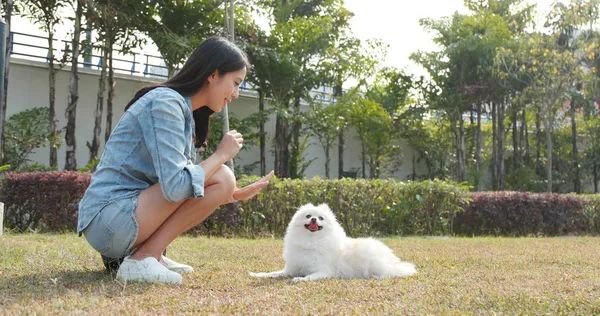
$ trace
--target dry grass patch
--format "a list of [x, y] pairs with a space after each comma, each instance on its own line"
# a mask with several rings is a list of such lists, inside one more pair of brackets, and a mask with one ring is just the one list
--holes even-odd
[[115, 313], [138, 314], [358, 314], [522, 314], [600, 314], [600, 237], [548, 238], [390, 238], [384, 240], [402, 259], [416, 263], [419, 273], [407, 279], [367, 280], [332, 280], [295, 284], [288, 280], [253, 279], [248, 276], [248, 271], [272, 271], [283, 267], [282, 240], [260, 239], [256, 240], [185, 237], [178, 239], [168, 250], [170, 258], [192, 265], [196, 271], [190, 275], [185, 275], [183, 286], [158, 285], [134, 283], [122, 284], [104, 272], [100, 257], [81, 239], [73, 235], [8, 234], [0, 239], [0, 309], [1, 313], [80, 314]]

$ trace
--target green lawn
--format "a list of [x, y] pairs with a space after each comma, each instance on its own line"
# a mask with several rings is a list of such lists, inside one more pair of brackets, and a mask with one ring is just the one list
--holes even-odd
[[10, 234], [0, 237], [0, 313], [77, 314], [117, 313], [134, 314], [334, 314], [558, 314], [600, 314], [600, 237], [550, 238], [390, 238], [384, 240], [401, 259], [416, 263], [419, 273], [407, 279], [367, 280], [331, 280], [296, 284], [288, 280], [253, 279], [248, 276], [248, 271], [268, 271], [283, 268], [282, 240], [261, 239], [260, 240], [180, 237], [168, 250], [170, 258], [192, 265], [196, 271], [190, 275], [185, 275], [183, 286], [153, 285], [136, 283], [122, 284], [104, 272], [100, 258], [83, 239], [73, 235]]

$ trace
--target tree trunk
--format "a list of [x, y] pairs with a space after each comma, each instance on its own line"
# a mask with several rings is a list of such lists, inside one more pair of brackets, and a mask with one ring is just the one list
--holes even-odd
[[456, 168], [454, 171], [454, 178], [458, 180], [460, 183], [460, 164], [461, 166], [460, 159], [461, 155], [460, 152], [460, 140], [459, 131], [458, 133], [459, 127], [457, 126], [457, 122], [455, 119], [452, 123], [452, 130], [454, 138], [454, 147], [456, 158]]
[[112, 131], [113, 103], [115, 91], [114, 71], [113, 64], [113, 36], [112, 31], [108, 39], [108, 45], [107, 43], [108, 53], [107, 55], [108, 59], [108, 88], [107, 107], [107, 111], [105, 133], [105, 143], [107, 143]]
[[56, 120], [55, 97], [56, 88], [55, 86], [56, 76], [56, 72], [54, 68], [54, 57], [53, 44], [54, 34], [51, 26], [47, 26], [47, 28], [49, 33], [48, 37], [49, 51], [49, 93], [49, 134], [51, 138], [50, 144], [50, 152], [49, 159], [50, 167], [58, 168], [56, 138]]
[[301, 178], [302, 175], [300, 171], [300, 167], [302, 163], [302, 155], [300, 147], [300, 131], [301, 127], [300, 112], [300, 96], [294, 97], [293, 110], [293, 120], [291, 126], [291, 131], [290, 142], [287, 142], [291, 145], [290, 152], [289, 173], [292, 178]]
[[[290, 138], [290, 131], [289, 122], [287, 116], [289, 116], [278, 113], [276, 119], [275, 148], [275, 171], [278, 177], [285, 178], [290, 178], [290, 169], [289, 165], [290, 161], [290, 152], [289, 148]], [[290, 100], [287, 97], [282, 100], [280, 105], [285, 112], [289, 111], [289, 104]]]
[[[551, 134], [551, 130], [552, 118], [544, 117], [544, 125], [546, 137], [547, 155], [547, 179], [548, 183], [547, 190], [548, 193], [552, 193], [552, 147], [553, 147]], [[548, 114], [544, 115], [548, 117]]]
[[107, 62], [108, 54], [106, 42], [103, 51], [103, 55], [101, 72], [99, 80], [99, 87], [97, 95], [97, 104], [96, 109], [94, 113], [94, 131], [93, 136], [92, 143], [86, 142], [86, 144], [90, 151], [89, 162], [90, 163], [96, 159], [98, 159], [98, 156], [100, 143], [101, 125], [103, 109], [104, 99], [104, 95], [106, 88], [106, 78]]
[[83, 0], [78, 0], [76, 4], [76, 10], [74, 31], [72, 43], [71, 77], [70, 75], [69, 88], [68, 103], [65, 115], [67, 119], [67, 124], [65, 136], [66, 150], [66, 161], [64, 169], [67, 170], [77, 170], [76, 151], [76, 137], [75, 133], [76, 129], [76, 111], [78, 99], [78, 83], [79, 79], [78, 74], [78, 64], [81, 28], [81, 20], [83, 8]]
[[[338, 137], [338, 179], [342, 179], [343, 177], [344, 165], [344, 159], [343, 155], [344, 151], [344, 128], [343, 126], [340, 130]], [[337, 101], [337, 99], [342, 96], [342, 83], [338, 82], [334, 88], [334, 95]]]
[[575, 99], [574, 95], [571, 99], [571, 116], [572, 138], [573, 158], [574, 180], [573, 178], [574, 186], [573, 188], [575, 193], [581, 193], [581, 188], [580, 169], [578, 157], [577, 137], [576, 114], [576, 108]]
[[325, 149], [325, 177], [328, 179], [330, 179], [330, 148], [328, 147], [326, 148]]
[[512, 169], [513, 175], [519, 167], [520, 161], [520, 156], [519, 135], [519, 131], [517, 123], [518, 117], [518, 109], [513, 105], [511, 113], [512, 129], [513, 152]]
[[382, 156], [379, 150], [376, 156], [375, 163], [375, 179], [379, 179], [380, 177], [381, 163], [380, 159], [377, 159]]
[[593, 169], [593, 175], [594, 187], [594, 191], [595, 193], [599, 193], [598, 188], [598, 165], [595, 163], [594, 162]]
[[542, 176], [541, 159], [541, 145], [542, 147], [541, 140], [542, 135], [541, 132], [541, 120], [539, 111], [539, 109], [537, 114], [536, 112], [536, 119], [535, 123], [536, 127], [536, 165], [535, 169], [537, 174], [541, 177]]
[[481, 173], [480, 175], [481, 167], [481, 123], [482, 105], [480, 101], [477, 105], [477, 117], [476, 136], [475, 140], [476, 144], [475, 156], [476, 164], [475, 191], [481, 191], [480, 182]]
[[279, 178], [285, 178], [289, 177], [288, 170], [289, 154], [289, 150], [287, 144], [287, 139], [286, 135], [288, 132], [288, 123], [286, 118], [278, 114], [276, 118], [276, 131], [275, 136], [276, 140], [275, 149], [275, 165], [274, 169]]
[[369, 178], [371, 179], [375, 179], [375, 162], [374, 155], [370, 154], [368, 158], [369, 160]]
[[461, 112], [459, 111], [458, 116], [459, 114], [459, 155], [460, 153], [459, 162], [459, 181], [462, 182], [466, 180], [466, 166], [465, 143], [465, 133], [464, 120]]
[[364, 141], [361, 140], [361, 160], [362, 178], [365, 179], [366, 179], [366, 150], [365, 146]]
[[528, 131], [527, 127], [526, 110], [524, 106], [522, 113], [521, 137], [521, 145], [522, 149], [524, 146], [524, 157], [523, 161], [527, 164], [530, 163], [530, 157], [528, 141]]
[[499, 103], [497, 108], [498, 112], [498, 142], [497, 159], [498, 169], [497, 173], [498, 179], [498, 186], [499, 190], [505, 190], [505, 176], [504, 153], [504, 143], [505, 139], [504, 120], [504, 115], [506, 106], [505, 102]]
[[[266, 144], [265, 125], [261, 118], [259, 126], [260, 160], [260, 172], [261, 176], [266, 175]], [[265, 102], [264, 93], [262, 89], [258, 89], [259, 97], [259, 112], [262, 116], [264, 114], [264, 110]]]
[[413, 151], [412, 158], [412, 181], [416, 181], [416, 176], [417, 178], [416, 171], [416, 156]]
[[498, 170], [497, 163], [497, 124], [496, 125], [497, 117], [497, 107], [494, 102], [490, 102], [491, 104], [492, 126], [492, 155], [491, 159], [492, 179], [492, 187], [494, 190], [498, 188], [497, 183], [498, 179], [497, 170]]
[[344, 151], [344, 128], [341, 128], [338, 137], [338, 179], [342, 179], [343, 177], [344, 163], [343, 155]]
[[0, 102], [2, 102], [0, 106], [1, 110], [0, 115], [0, 165], [2, 165], [4, 160], [4, 155], [5, 133], [4, 134], [6, 118], [7, 102], [9, 75], [10, 53], [11, 44], [10, 40], [11, 28], [11, 20], [13, 5], [13, 0], [6, 0], [6, 16], [5, 18], [7, 26], [6, 31], [6, 38], [1, 40], [6, 40], [5, 61], [5, 70], [4, 79], [3, 94], [3, 98]]

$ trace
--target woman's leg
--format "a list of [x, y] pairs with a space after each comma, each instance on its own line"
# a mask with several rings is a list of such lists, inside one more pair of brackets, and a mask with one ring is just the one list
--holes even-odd
[[236, 183], [235, 177], [229, 168], [223, 165], [213, 176], [205, 181], [204, 197], [196, 198], [177, 203], [170, 202], [164, 198], [160, 186], [156, 184], [141, 192], [136, 210], [136, 215], [139, 227], [139, 232], [134, 247], [140, 246], [131, 258], [139, 260], [151, 256], [160, 260], [161, 253], [178, 236], [205, 220], [216, 208], [225, 203], [234, 192]]

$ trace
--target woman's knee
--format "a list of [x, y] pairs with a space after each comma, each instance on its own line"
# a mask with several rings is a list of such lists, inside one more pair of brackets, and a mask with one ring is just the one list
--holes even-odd
[[234, 174], [229, 167], [223, 164], [220, 168], [214, 175], [217, 184], [223, 187], [223, 192], [229, 193], [228, 198], [234, 192], [236, 184], [236, 179]]

